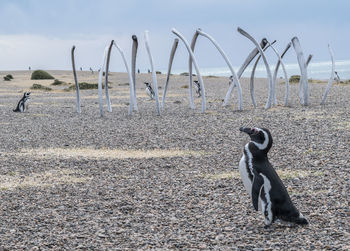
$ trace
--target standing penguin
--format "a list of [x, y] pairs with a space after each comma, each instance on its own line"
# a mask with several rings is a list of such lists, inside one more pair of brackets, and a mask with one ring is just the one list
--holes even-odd
[[153, 100], [155, 96], [154, 90], [153, 89], [149, 83], [148, 82], [144, 82], [144, 83], [146, 86], [146, 92], [149, 96], [151, 100]]
[[270, 163], [267, 154], [271, 147], [272, 147], [273, 141], [271, 134], [268, 129], [252, 128], [245, 128], [241, 127], [240, 131], [247, 133], [252, 140], [244, 146], [244, 153], [239, 164], [239, 169], [244, 186], [248, 193], [250, 194], [254, 208], [257, 211], [261, 209], [265, 219], [265, 226], [267, 227], [277, 219], [302, 225], [308, 224], [308, 221], [304, 217], [297, 209], [292, 202], [286, 189], [282, 181]]
[[19, 101], [17, 105], [16, 109], [12, 110], [15, 112], [25, 112], [23, 111], [28, 110], [28, 105], [30, 97], [31, 92], [25, 92], [23, 96]]
[[199, 98], [200, 96], [201, 98], [201, 88], [200, 83], [196, 80], [194, 80], [194, 83], [196, 88], [196, 92]]

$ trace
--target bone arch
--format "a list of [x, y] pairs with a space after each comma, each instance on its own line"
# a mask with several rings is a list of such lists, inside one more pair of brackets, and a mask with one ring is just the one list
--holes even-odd
[[[102, 88], [102, 84], [103, 72], [105, 69], [105, 88], [108, 89], [108, 78], [109, 64], [110, 56], [113, 44], [116, 47], [121, 56], [125, 66], [127, 72], [129, 77], [130, 100], [129, 105], [129, 109], [128, 114], [131, 115], [133, 110], [135, 106], [134, 83], [134, 82], [130, 71], [123, 51], [114, 40], [112, 40], [109, 46], [106, 46], [103, 57], [103, 61], [101, 69], [99, 74], [98, 89], [99, 98], [100, 114], [102, 116], [104, 115], [103, 110]], [[109, 107], [110, 105], [110, 101], [108, 93], [106, 90], [107, 106], [109, 102]], [[112, 111], [111, 109], [108, 111]]]

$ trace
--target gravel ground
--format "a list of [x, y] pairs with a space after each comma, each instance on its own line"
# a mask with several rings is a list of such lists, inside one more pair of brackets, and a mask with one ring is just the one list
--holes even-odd
[[[139, 112], [128, 117], [128, 90], [125, 84], [128, 80], [126, 74], [111, 73], [113, 112], [99, 118], [96, 90], [82, 91], [82, 115], [75, 114], [75, 93], [61, 91], [62, 87], [55, 87], [53, 92], [33, 91], [29, 112], [20, 114], [11, 112], [22, 93], [34, 82], [46, 85], [54, 81], [29, 81], [29, 72], [12, 72], [15, 80], [0, 83], [0, 250], [166, 250], [170, 249], [205, 250], [350, 250], [350, 173], [349, 153], [350, 133], [350, 86], [334, 85], [324, 106], [319, 105], [326, 84], [310, 84], [310, 107], [302, 107], [297, 100], [297, 85], [292, 85], [290, 107], [277, 106], [268, 110], [263, 109], [267, 94], [267, 79], [256, 79], [256, 97], [259, 107], [255, 110], [251, 104], [247, 79], [242, 80], [244, 111], [237, 111], [237, 93], [233, 94], [229, 107], [222, 107], [222, 100], [228, 87], [228, 78], [206, 77], [207, 113], [200, 113], [200, 99], [196, 98], [196, 110], [189, 110], [187, 77], [173, 75], [163, 116], [156, 116], [155, 102], [147, 99], [142, 81], [152, 79], [149, 74], [139, 74], [137, 87]], [[255, 211], [239, 177], [238, 164], [248, 137], [237, 129], [242, 126], [269, 127], [275, 142], [269, 154], [270, 160], [280, 175], [293, 201], [310, 223], [307, 227], [292, 226], [278, 222], [264, 230], [263, 217]], [[71, 72], [52, 71], [54, 77], [73, 83]], [[97, 82], [97, 75], [79, 71], [79, 81]], [[284, 83], [278, 86], [278, 100], [283, 103]], [[159, 86], [164, 86], [165, 75], [158, 75]]]

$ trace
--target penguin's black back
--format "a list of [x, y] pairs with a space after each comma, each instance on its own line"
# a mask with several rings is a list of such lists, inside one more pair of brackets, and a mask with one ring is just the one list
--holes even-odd
[[282, 181], [275, 170], [272, 166], [268, 159], [267, 154], [259, 150], [253, 143], [249, 143], [249, 149], [252, 154], [252, 161], [253, 169], [262, 174], [269, 180], [271, 185], [271, 189], [269, 193], [272, 204], [272, 208], [274, 215], [283, 220], [290, 221], [289, 218], [295, 218], [299, 216], [299, 212], [292, 202], [287, 190]]

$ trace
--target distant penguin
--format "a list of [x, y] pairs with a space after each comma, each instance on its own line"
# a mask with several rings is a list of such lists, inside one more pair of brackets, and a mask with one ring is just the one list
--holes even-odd
[[200, 83], [196, 80], [194, 80], [194, 83], [196, 88], [196, 92], [199, 98], [200, 96], [201, 98], [201, 90]]
[[261, 210], [263, 214], [266, 228], [277, 219], [302, 225], [308, 224], [308, 221], [304, 217], [297, 209], [292, 202], [286, 189], [282, 181], [270, 163], [267, 154], [272, 146], [273, 142], [272, 136], [268, 129], [252, 128], [245, 128], [241, 127], [240, 131], [247, 133], [250, 137], [251, 141], [245, 145], [243, 155], [239, 165], [240, 174], [245, 188], [251, 197], [253, 206], [256, 211]]
[[17, 105], [16, 109], [12, 110], [15, 112], [26, 112], [24, 111], [28, 110], [28, 105], [30, 97], [31, 92], [25, 92], [23, 96], [19, 101]]
[[89, 69], [92, 75], [93, 73], [94, 75], [94, 72], [92, 68], [90, 67]]
[[337, 82], [339, 85], [340, 79], [340, 78], [337, 71], [333, 72], [335, 73], [336, 77], [334, 78]]
[[229, 87], [233, 81], [233, 77], [232, 74], [229, 78]]
[[150, 84], [148, 82], [144, 82], [145, 86], [146, 84], [146, 89], [145, 89], [147, 94], [148, 94], [151, 100], [154, 99], [155, 95], [154, 91]]

